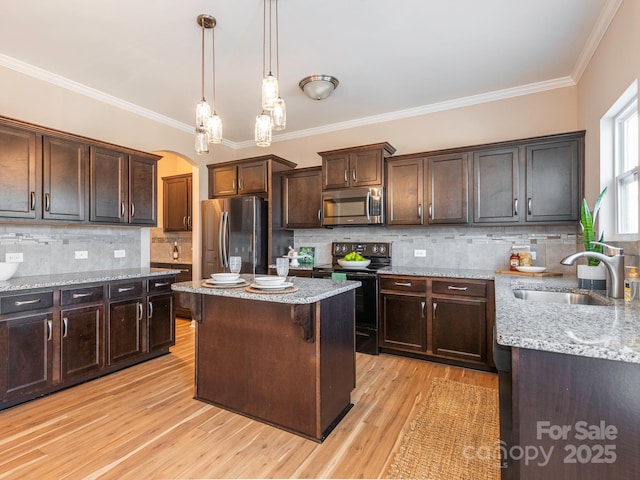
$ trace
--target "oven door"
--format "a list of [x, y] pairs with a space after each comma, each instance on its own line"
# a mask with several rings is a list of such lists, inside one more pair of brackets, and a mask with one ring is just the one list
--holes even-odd
[[341, 190], [322, 192], [322, 210], [323, 226], [377, 225], [384, 224], [384, 188], [350, 188]]

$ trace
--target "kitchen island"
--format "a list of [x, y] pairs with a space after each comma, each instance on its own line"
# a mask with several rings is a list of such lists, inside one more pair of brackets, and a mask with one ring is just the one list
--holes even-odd
[[296, 291], [289, 293], [252, 293], [243, 288], [213, 288], [198, 281], [177, 283], [172, 286], [173, 290], [188, 295], [196, 327], [195, 398], [270, 424], [316, 441], [322, 442], [352, 406], [350, 396], [355, 384], [355, 290], [361, 282], [295, 278]]

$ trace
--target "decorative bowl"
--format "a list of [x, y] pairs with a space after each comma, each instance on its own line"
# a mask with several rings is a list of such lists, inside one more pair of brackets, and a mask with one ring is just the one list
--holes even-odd
[[282, 284], [286, 281], [286, 276], [262, 276], [260, 277], [255, 277], [254, 281], [257, 285], [261, 285], [270, 286]]
[[14, 275], [17, 270], [19, 263], [15, 262], [0, 262], [0, 281], [4, 281], [10, 279]]
[[548, 269], [546, 267], [536, 266], [517, 266], [516, 269], [521, 272], [526, 273], [538, 273], [543, 272]]
[[340, 259], [338, 261], [339, 265], [343, 267], [344, 268], [351, 269], [366, 268], [371, 262], [371, 260], [357, 261], [348, 261]]
[[215, 274], [211, 274], [211, 278], [215, 281], [223, 282], [227, 282], [236, 280], [240, 277], [238, 273], [213, 273]]

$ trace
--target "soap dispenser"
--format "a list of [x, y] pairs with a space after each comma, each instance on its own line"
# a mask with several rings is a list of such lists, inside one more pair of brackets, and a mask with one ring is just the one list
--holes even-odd
[[636, 300], [640, 299], [640, 274], [637, 269], [637, 267], [631, 266], [633, 267], [628, 267], [629, 271], [627, 273], [624, 283], [624, 299], [628, 302], [632, 300]]

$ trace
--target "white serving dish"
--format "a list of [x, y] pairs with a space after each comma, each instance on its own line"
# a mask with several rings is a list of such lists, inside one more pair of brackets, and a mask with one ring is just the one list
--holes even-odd
[[239, 279], [239, 274], [237, 273], [213, 273], [215, 274], [211, 274], [211, 277], [214, 281], [219, 282], [226, 282], [235, 281]]
[[546, 267], [536, 266], [517, 266], [516, 269], [521, 272], [526, 273], [540, 273], [546, 271], [547, 269]]
[[348, 261], [340, 259], [339, 258], [338, 262], [341, 267], [348, 269], [353, 269], [366, 268], [371, 262], [371, 260], [357, 261]]
[[293, 286], [294, 284], [290, 282], [281, 282], [283, 283], [275, 284], [259, 284], [255, 283], [251, 285], [251, 287], [259, 289], [269, 290], [273, 290], [289, 288]]
[[245, 281], [245, 280], [241, 278], [237, 278], [235, 279], [218, 281], [213, 279], [208, 279], [204, 281], [208, 284], [215, 285], [233, 285], [241, 283]]
[[280, 286], [285, 283], [287, 277], [283, 276], [264, 276], [260, 277], [255, 277], [254, 283], [259, 286]]
[[17, 270], [19, 263], [15, 262], [0, 262], [0, 281], [4, 281], [10, 279], [14, 275]]

